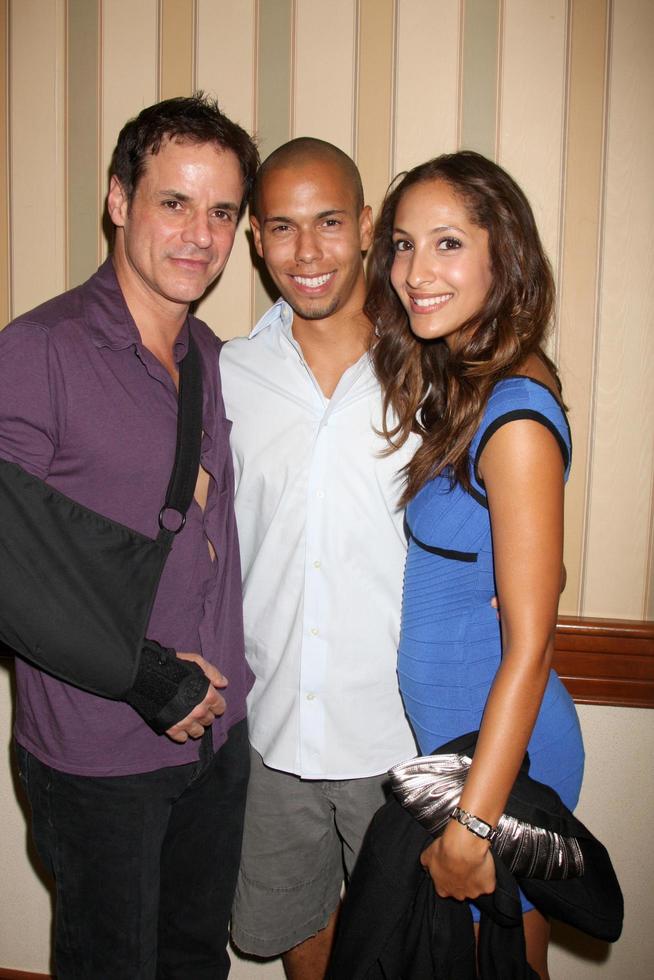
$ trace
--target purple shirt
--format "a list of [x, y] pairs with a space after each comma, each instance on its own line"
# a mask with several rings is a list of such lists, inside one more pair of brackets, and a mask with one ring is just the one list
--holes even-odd
[[[116, 279], [111, 260], [107, 260], [89, 281], [22, 316], [0, 332], [0, 454], [82, 504], [151, 537], [157, 537], [159, 515], [172, 469], [176, 445], [177, 391], [166, 369], [143, 345]], [[193, 499], [185, 526], [175, 540], [163, 573], [146, 635], [177, 651], [199, 652], [227, 676], [226, 713], [213, 724], [214, 748], [222, 745], [231, 726], [245, 717], [246, 697], [252, 681], [244, 656], [239, 552], [233, 506], [233, 474], [229, 443], [230, 422], [225, 418], [218, 368], [220, 342], [202, 321], [189, 316], [176, 341], [174, 355], [178, 363], [187, 351], [189, 323], [202, 359], [204, 392], [202, 466], [212, 476], [205, 512]], [[56, 679], [16, 658], [17, 696], [15, 735], [18, 742], [49, 766], [73, 774], [103, 776], [143, 772], [197, 760], [199, 742], [190, 740], [182, 745], [155, 734], [129, 705], [95, 696]], [[212, 562], [206, 539], [212, 542], [216, 557]]]

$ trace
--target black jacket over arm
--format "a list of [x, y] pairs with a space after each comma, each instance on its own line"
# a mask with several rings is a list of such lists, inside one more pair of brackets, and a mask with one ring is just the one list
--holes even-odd
[[[337, 937], [328, 975], [329, 980], [476, 980], [475, 943], [471, 913], [467, 902], [439, 898], [419, 860], [421, 853], [434, 839], [392, 796], [373, 818], [357, 861], [339, 921]], [[515, 879], [498, 857], [494, 856], [497, 881], [495, 893], [474, 900], [481, 911], [478, 959], [481, 980], [529, 980], [537, 976], [526, 962], [519, 887], [538, 910], [605, 941], [615, 941], [622, 931], [623, 897], [606, 849], [566, 807], [553, 789], [529, 778], [527, 755], [505, 808], [507, 814], [542, 828], [577, 838], [584, 858], [584, 875], [564, 880]], [[435, 754], [454, 752], [473, 756], [476, 731], [440, 747]]]

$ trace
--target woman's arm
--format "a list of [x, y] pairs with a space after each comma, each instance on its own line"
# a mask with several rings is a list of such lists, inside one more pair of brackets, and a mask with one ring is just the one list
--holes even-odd
[[[479, 469], [486, 488], [492, 528], [493, 553], [502, 635], [502, 660], [487, 700], [473, 761], [459, 806], [495, 827], [503, 809], [522, 761], [537, 716], [550, 671], [562, 565], [564, 466], [559, 445], [546, 427], [533, 420], [515, 420], [504, 425], [492, 435], [482, 454]], [[472, 899], [494, 889], [494, 868], [487, 843], [456, 822], [451, 820], [442, 836], [423, 853], [421, 861], [428, 868], [440, 895]]]

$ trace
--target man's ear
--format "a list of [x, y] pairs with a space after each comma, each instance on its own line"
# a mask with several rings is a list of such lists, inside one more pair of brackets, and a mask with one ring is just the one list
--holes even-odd
[[256, 251], [259, 257], [263, 258], [263, 252], [261, 240], [261, 228], [257, 217], [252, 214], [250, 216], [250, 224], [253, 236]]
[[360, 234], [361, 250], [365, 252], [369, 249], [372, 241], [373, 231], [373, 225], [372, 210], [370, 206], [365, 206], [362, 211], [359, 218], [359, 230]]
[[128, 201], [126, 193], [122, 185], [116, 176], [112, 174], [107, 200], [107, 207], [109, 215], [114, 225], [118, 227], [123, 227], [126, 222], [128, 210]]

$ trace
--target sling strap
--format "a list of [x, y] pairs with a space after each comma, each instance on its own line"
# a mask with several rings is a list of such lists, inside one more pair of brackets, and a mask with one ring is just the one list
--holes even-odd
[[[201, 451], [203, 398], [200, 356], [189, 327], [187, 352], [180, 364], [179, 379], [177, 430], [177, 438], [174, 464], [166, 493], [165, 502], [159, 514], [160, 539], [166, 540], [170, 536], [177, 534], [184, 526], [187, 512], [193, 498], [198, 475]], [[180, 517], [179, 525], [173, 529], [168, 528], [164, 522], [167, 511], [176, 511]]]

